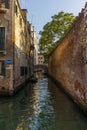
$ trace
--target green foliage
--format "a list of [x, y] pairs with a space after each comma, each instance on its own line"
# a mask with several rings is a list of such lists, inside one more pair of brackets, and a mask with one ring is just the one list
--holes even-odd
[[48, 55], [55, 47], [58, 43], [59, 40], [65, 36], [65, 35], [69, 30], [72, 25], [73, 22], [75, 18], [72, 13], [65, 13], [62, 11], [58, 13], [58, 14], [51, 17], [52, 19], [52, 20], [44, 25], [43, 30], [44, 31], [40, 31], [40, 33], [41, 37], [39, 42], [40, 50], [43, 54]]

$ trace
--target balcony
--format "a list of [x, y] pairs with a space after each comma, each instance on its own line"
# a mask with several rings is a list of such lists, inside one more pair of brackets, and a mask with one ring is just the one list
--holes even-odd
[[0, 13], [5, 13], [7, 9], [5, 7], [5, 3], [4, 2], [0, 2]]

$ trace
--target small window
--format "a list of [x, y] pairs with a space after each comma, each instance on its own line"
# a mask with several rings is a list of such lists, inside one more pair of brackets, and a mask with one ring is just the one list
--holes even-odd
[[28, 71], [28, 68], [26, 67], [20, 67], [20, 75], [22, 76], [27, 75]]
[[1, 61], [0, 59], [0, 75], [5, 75], [5, 61]]
[[27, 67], [25, 67], [25, 75], [27, 75], [28, 71]]
[[24, 35], [27, 36], [26, 27], [24, 27]]
[[20, 25], [22, 28], [22, 18], [20, 18]]
[[25, 67], [20, 67], [20, 75], [23, 76], [24, 76], [25, 73], [24, 68]]
[[18, 15], [18, 8], [16, 4], [16, 15]]
[[5, 27], [0, 27], [0, 51], [5, 50]]
[[16, 14], [17, 16], [18, 14], [18, 8], [15, 2], [14, 4], [14, 10]]
[[9, 0], [4, 0], [5, 2], [5, 8], [9, 8], [9, 3], [10, 5]]

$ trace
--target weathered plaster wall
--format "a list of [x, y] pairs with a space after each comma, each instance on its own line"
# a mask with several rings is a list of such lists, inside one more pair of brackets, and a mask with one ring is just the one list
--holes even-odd
[[[14, 37], [15, 41], [14, 46], [14, 80], [15, 78], [14, 84], [14, 88], [18, 87], [19, 85], [23, 83], [26, 79], [25, 80], [25, 76], [21, 76], [20, 73], [20, 67], [25, 65], [22, 64], [25, 64], [26, 57], [25, 59], [26, 56], [25, 55], [26, 51], [25, 50], [25, 44], [26, 46], [25, 41], [25, 33], [24, 35], [25, 31], [25, 23], [22, 13], [22, 11], [18, 2], [18, 0], [15, 0], [15, 6], [17, 6], [17, 12], [13, 13], [14, 15], [14, 22], [13, 20], [14, 24], [13, 27], [14, 25], [14, 35], [15, 33]], [[21, 61], [24, 61], [24, 63], [21, 63]]]
[[[19, 4], [18, 0], [15, 0], [15, 4], [17, 8], [17, 12], [13, 13], [14, 15], [14, 22], [13, 20], [14, 24], [13, 26], [14, 28], [14, 40], [15, 38], [14, 43], [14, 89], [18, 88], [18, 86], [19, 86], [25, 82], [29, 77], [28, 69], [29, 65], [28, 63], [29, 57], [28, 58], [29, 50], [29, 44], [26, 43], [30, 42], [27, 40], [29, 40], [27, 36], [30, 35], [27, 32], [27, 11], [26, 9], [22, 10]], [[21, 67], [26, 67], [27, 69], [27, 74], [21, 75]]]
[[[0, 27], [5, 27], [5, 46], [6, 44], [5, 49], [2, 53], [2, 50], [0, 53], [0, 60], [1, 60], [5, 61], [6, 64], [6, 59], [7, 61], [9, 58], [12, 62], [13, 57], [13, 53], [12, 40], [12, 3], [13, 2], [9, 1], [9, 7], [11, 7], [7, 9], [3, 12], [0, 8]], [[12, 72], [13, 66], [12, 64], [10, 65], [5, 64], [5, 72], [5, 76], [0, 75], [0, 93], [4, 91], [9, 92], [7, 91], [12, 90], [13, 83], [12, 82]]]
[[70, 94], [79, 102], [84, 105], [86, 105], [87, 101], [87, 3], [84, 10], [83, 8], [82, 11], [76, 19], [74, 23], [72, 28], [71, 29], [68, 33], [58, 45], [53, 52], [49, 57], [49, 75], [53, 77], [56, 81], [60, 82], [65, 90]]
[[[0, 27], [4, 27], [5, 29], [5, 42], [6, 46], [4, 51], [2, 50], [0, 50], [0, 61], [4, 61], [5, 63], [5, 74], [0, 74], [0, 94], [5, 93], [3, 92], [12, 94], [14, 91], [15, 90], [19, 88], [19, 85], [23, 84], [29, 77], [28, 69], [29, 67], [28, 61], [29, 59], [29, 36], [28, 37], [26, 36], [30, 34], [28, 34], [27, 29], [27, 25], [24, 20], [24, 17], [22, 13], [23, 13], [19, 4], [18, 0], [9, 0], [9, 8], [5, 8], [4, 6], [3, 10], [0, 6]], [[26, 68], [26, 74], [22, 75], [20, 71], [21, 66]], [[9, 65], [7, 62], [9, 59], [11, 62]], [[26, 21], [27, 23], [27, 18]]]

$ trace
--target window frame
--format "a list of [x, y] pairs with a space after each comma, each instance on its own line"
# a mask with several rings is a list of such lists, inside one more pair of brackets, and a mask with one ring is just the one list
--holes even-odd
[[2, 0], [3, 3], [5, 3], [5, 8], [8, 9], [10, 8], [10, 0]]
[[1, 32], [1, 34], [4, 33], [4, 35], [2, 37], [0, 34], [1, 38], [0, 36], [0, 41], [4, 41], [1, 43], [2, 48], [1, 46], [0, 51], [5, 51], [6, 49], [6, 38], [5, 34], [6, 36], [6, 31], [5, 27], [0, 27], [0, 29], [5, 30]]

